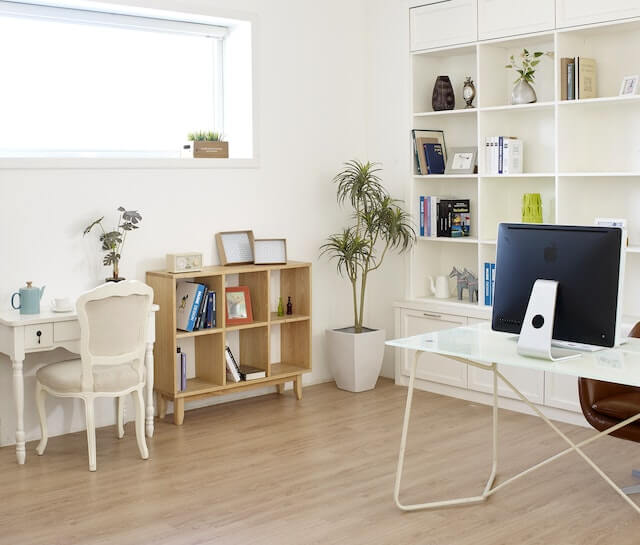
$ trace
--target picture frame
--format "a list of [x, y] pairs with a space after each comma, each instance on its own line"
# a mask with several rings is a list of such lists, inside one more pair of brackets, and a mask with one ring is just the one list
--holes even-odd
[[224, 266], [228, 265], [249, 264], [254, 263], [254, 255], [253, 251], [254, 243], [254, 238], [253, 231], [248, 230], [246, 231], [238, 231], [220, 232], [215, 235], [218, 252], [221, 264]]
[[621, 96], [631, 95], [635, 95], [638, 88], [638, 84], [640, 80], [640, 75], [632, 75], [630, 76], [625, 76], [622, 81], [619, 94]]
[[468, 174], [473, 174], [477, 172], [477, 161], [478, 147], [457, 147], [450, 150], [445, 170], [445, 175]]
[[254, 263], [259, 265], [278, 264], [287, 264], [287, 253], [286, 238], [271, 238], [269, 239], [254, 239]]
[[424, 151], [424, 143], [439, 143], [442, 147], [443, 155], [445, 164], [446, 166], [448, 154], [445, 141], [444, 130], [420, 129], [413, 129], [412, 132], [415, 158], [416, 170], [420, 175], [427, 175], [427, 166], [426, 157]]
[[226, 326], [253, 323], [253, 317], [250, 293], [248, 286], [234, 286], [225, 288], [225, 314]]

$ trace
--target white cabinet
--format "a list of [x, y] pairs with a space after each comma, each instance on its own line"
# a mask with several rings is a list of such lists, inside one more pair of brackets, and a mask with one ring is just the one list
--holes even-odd
[[445, 0], [441, 1], [424, 2], [426, 5], [410, 9], [411, 50], [415, 51], [472, 42], [477, 41], [477, 0]]
[[578, 379], [574, 377], [550, 373], [545, 373], [545, 405], [575, 412], [581, 412], [578, 391]]
[[640, 2], [636, 0], [556, 0], [556, 7], [557, 12], [556, 19], [558, 28], [589, 24], [640, 16]]
[[[420, 356], [416, 376], [419, 379], [466, 388], [467, 384], [467, 365], [436, 354], [425, 353]], [[458, 327], [466, 324], [468, 318], [459, 316], [407, 309], [401, 309], [401, 329], [403, 337]], [[405, 376], [409, 374], [414, 355], [414, 351], [403, 350], [401, 371]]]
[[490, 39], [522, 34], [551, 30], [555, 28], [555, 0], [537, 0], [533, 2], [529, 0], [478, 0], [478, 35], [480, 40]]

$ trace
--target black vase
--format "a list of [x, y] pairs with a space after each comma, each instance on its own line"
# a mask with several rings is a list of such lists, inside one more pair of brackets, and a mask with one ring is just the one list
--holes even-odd
[[451, 110], [455, 108], [455, 96], [451, 82], [448, 76], [438, 76], [435, 83], [432, 96], [432, 107], [434, 111]]

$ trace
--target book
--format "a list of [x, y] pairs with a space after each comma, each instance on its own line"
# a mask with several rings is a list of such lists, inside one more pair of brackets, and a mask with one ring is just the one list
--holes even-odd
[[578, 76], [576, 88], [578, 94], [578, 98], [582, 99], [593, 98], [597, 97], [596, 64], [595, 59], [583, 57], [578, 57]]
[[438, 220], [437, 237], [451, 237], [451, 225], [450, 221], [451, 219], [452, 201], [447, 199], [441, 199], [438, 203]]
[[487, 307], [491, 305], [491, 264], [488, 262], [484, 262], [484, 303]]
[[431, 197], [430, 218], [431, 227], [430, 230], [430, 236], [437, 236], [438, 215], [438, 205], [439, 199], [434, 196]]
[[180, 387], [181, 391], [186, 391], [187, 387], [187, 356], [185, 352], [181, 352], [180, 357], [181, 355], [181, 362]]
[[240, 374], [239, 368], [237, 363], [229, 346], [225, 346], [225, 356], [227, 372], [228, 377], [230, 375], [233, 382], [239, 382], [242, 380]]
[[176, 289], [176, 324], [177, 328], [186, 331], [193, 331], [197, 319], [197, 315], [205, 288], [203, 285], [191, 282], [179, 282]]
[[176, 355], [176, 369], [177, 377], [178, 391], [183, 391], [182, 386], [182, 357], [181, 348], [177, 346]]
[[424, 143], [424, 150], [426, 158], [427, 168], [427, 174], [444, 174], [445, 170], [445, 164], [443, 152], [441, 144], [437, 143]]
[[266, 371], [258, 368], [246, 365], [239, 365], [239, 372], [241, 380], [245, 381], [257, 379], [266, 377]]
[[207, 329], [216, 327], [216, 313], [215, 309], [216, 301], [216, 295], [215, 291], [210, 291], [207, 298], [207, 305], [205, 321], [205, 327]]
[[523, 172], [523, 141], [513, 137], [504, 137], [502, 145], [503, 166], [502, 171], [503, 174], [517, 174]]
[[419, 228], [420, 236], [425, 236], [425, 219], [424, 215], [425, 209], [425, 198], [424, 196], [420, 196], [419, 207]]
[[573, 59], [568, 57], [562, 57], [561, 60], [561, 100], [568, 100], [568, 86], [569, 76], [568, 67], [571, 62], [573, 62]]
[[567, 67], [567, 100], [576, 100], [575, 87], [575, 60], [571, 59]]
[[427, 144], [438, 144], [439, 142], [437, 138], [429, 137], [417, 137], [418, 152], [419, 172], [420, 174], [425, 175], [429, 173], [426, 155], [424, 146]]
[[450, 236], [453, 238], [470, 237], [470, 200], [468, 199], [450, 200], [450, 215], [449, 222]]
[[491, 263], [490, 280], [491, 287], [490, 296], [490, 303], [492, 306], [494, 302], [495, 290], [495, 277], [496, 265], [495, 263]]
[[201, 300], [197, 315], [196, 321], [194, 327], [194, 331], [202, 329], [203, 325], [203, 315], [206, 308], [206, 302], [208, 294], [208, 289], [205, 285], [205, 288]]

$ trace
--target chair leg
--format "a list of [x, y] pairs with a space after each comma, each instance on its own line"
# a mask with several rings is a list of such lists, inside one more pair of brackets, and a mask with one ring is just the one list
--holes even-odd
[[96, 444], [95, 427], [94, 404], [94, 399], [91, 397], [84, 399], [85, 404], [87, 439], [88, 446], [89, 466], [89, 471], [96, 471]]
[[121, 396], [117, 398], [117, 435], [119, 439], [123, 438], [125, 433], [124, 428], [124, 398], [125, 397]]
[[37, 455], [43, 455], [47, 445], [48, 439], [47, 416], [46, 414], [45, 401], [46, 392], [40, 383], [37, 380], [36, 385], [36, 402], [39, 416], [41, 433], [41, 439], [39, 444], [36, 449]]
[[139, 389], [133, 392], [136, 408], [136, 422], [135, 420], [136, 435], [139, 451], [142, 459], [148, 459], [149, 456], [145, 436], [145, 407], [142, 389]]

